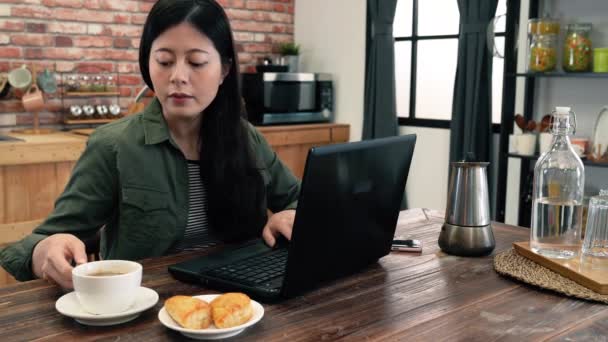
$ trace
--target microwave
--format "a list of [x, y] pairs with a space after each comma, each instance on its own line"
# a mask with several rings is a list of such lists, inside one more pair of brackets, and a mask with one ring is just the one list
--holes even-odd
[[321, 73], [261, 72], [263, 73], [242, 73], [242, 93], [248, 118], [253, 124], [261, 125], [307, 123], [318, 122], [333, 122], [333, 83], [329, 74]]

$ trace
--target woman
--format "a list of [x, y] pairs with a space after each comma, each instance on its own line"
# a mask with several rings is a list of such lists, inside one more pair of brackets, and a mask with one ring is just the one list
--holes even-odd
[[[101, 254], [104, 259], [137, 259], [204, 247], [214, 244], [216, 237], [225, 240], [244, 239], [262, 235], [267, 244], [274, 245], [276, 236], [283, 235], [290, 240], [300, 186], [298, 181], [278, 159], [260, 134], [242, 118], [237, 57], [227, 16], [221, 7], [213, 0], [160, 0], [153, 6], [144, 26], [140, 47], [139, 64], [144, 81], [155, 93], [156, 97], [143, 112], [98, 128], [91, 137], [51, 215], [26, 238], [0, 252], [0, 264], [19, 280], [41, 277], [57, 283], [64, 288], [71, 288], [71, 265], [87, 262], [83, 239], [96, 235], [101, 226]], [[276, 213], [267, 221], [266, 208]]]

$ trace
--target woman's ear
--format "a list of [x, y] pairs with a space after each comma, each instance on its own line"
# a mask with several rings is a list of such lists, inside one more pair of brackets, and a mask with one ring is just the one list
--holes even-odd
[[232, 60], [229, 60], [228, 63], [223, 63], [222, 66], [221, 77], [220, 84], [222, 84], [224, 80], [227, 76], [229, 74], [232, 64]]

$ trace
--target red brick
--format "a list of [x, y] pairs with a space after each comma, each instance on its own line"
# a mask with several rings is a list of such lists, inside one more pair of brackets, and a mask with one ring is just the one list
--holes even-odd
[[269, 13], [268, 14], [268, 19], [273, 22], [292, 23], [293, 16], [288, 14], [283, 13], [279, 13], [271, 12]]
[[102, 9], [116, 11], [122, 11], [135, 12], [139, 10], [138, 1], [120, 0], [99, 0], [99, 4]]
[[55, 46], [58, 47], [72, 47], [73, 45], [73, 41], [71, 37], [65, 36], [56, 36], [55, 39]]
[[81, 59], [86, 56], [83, 55], [85, 50], [78, 48], [46, 48], [42, 50], [42, 54], [44, 58], [54, 59], [77, 60]]
[[76, 71], [82, 73], [91, 73], [108, 72], [112, 72], [114, 71], [114, 67], [113, 63], [90, 62], [81, 62], [76, 65], [75, 68]]
[[148, 2], [140, 2], [139, 5], [139, 11], [142, 12], [147, 13], [151, 11], [149, 10], [153, 7], [154, 3]]
[[53, 38], [49, 36], [36, 34], [13, 34], [11, 37], [11, 41], [14, 45], [21, 46], [48, 46], [53, 45]]
[[[42, 125], [50, 125], [63, 123], [62, 122], [63, 113], [50, 112], [40, 112], [39, 115], [39, 123]], [[24, 113], [17, 115], [17, 125], [33, 125], [33, 120], [34, 114], [25, 112]]]
[[10, 70], [10, 66], [9, 62], [5, 61], [0, 61], [0, 72], [6, 72]]
[[131, 97], [133, 93], [131, 87], [119, 87], [119, 92], [121, 97]]
[[254, 41], [254, 34], [249, 32], [234, 32], [234, 39], [238, 42]]
[[274, 4], [272, 1], [264, 0], [248, 0], [246, 4], [246, 8], [248, 9], [255, 10], [261, 10], [272, 11], [274, 8]]
[[140, 37], [143, 28], [142, 26], [126, 25], [107, 25], [104, 29], [109, 31], [111, 36], [124, 37]]
[[90, 9], [100, 9], [101, 7], [99, 3], [99, 0], [81, 0], [83, 4], [84, 7]]
[[74, 45], [78, 47], [111, 47], [113, 38], [109, 37], [101, 36], [102, 37], [96, 36], [81, 36], [77, 37], [74, 37]]
[[26, 30], [27, 32], [36, 33], [46, 33], [47, 29], [47, 25], [45, 23], [41, 23], [30, 22], [26, 23]]
[[88, 22], [101, 22], [110, 23], [114, 20], [113, 16], [107, 13], [99, 11], [79, 9], [55, 8], [52, 15], [54, 19], [65, 20], [70, 20]]
[[0, 113], [22, 112], [24, 111], [24, 109], [21, 101], [16, 99], [12, 100], [5, 100], [7, 99], [0, 101]]
[[274, 6], [273, 11], [278, 12], [286, 12], [287, 8], [284, 4], [274, 4]]
[[140, 45], [140, 39], [134, 38], [132, 39], [131, 40], [131, 46], [136, 49], [139, 49]]
[[232, 26], [234, 30], [241, 31], [264, 32], [272, 32], [274, 26], [269, 23], [260, 22], [256, 22], [240, 21], [236, 20], [232, 22]]
[[143, 80], [140, 76], [126, 75], [120, 74], [118, 78], [118, 84], [121, 85], [138, 85], [142, 84]]
[[267, 33], [265, 42], [274, 44], [281, 43], [292, 42], [293, 40], [293, 36], [288, 34], [268, 34]]
[[82, 23], [78, 23], [56, 22], [51, 22], [47, 24], [47, 31], [51, 33], [77, 34], [87, 34], [87, 25]]
[[62, 7], [81, 8], [82, 6], [82, 1], [80, 0], [42, 0], [42, 4], [48, 7]]
[[101, 49], [86, 49], [86, 56], [88, 59], [111, 60], [115, 60], [138, 61], [138, 51], [132, 50], [123, 50]]
[[131, 20], [131, 19], [130, 15], [123, 13], [119, 13], [114, 15], [114, 21], [112, 22], [119, 24], [129, 24]]
[[29, 7], [21, 6], [14, 6], [11, 10], [11, 15], [15, 17], [39, 18], [47, 19], [51, 17], [51, 10], [47, 8], [41, 7], [37, 7], [27, 6]]
[[233, 9], [228, 8], [227, 10], [226, 8], [226, 12], [230, 20], [250, 20], [254, 18], [254, 16], [255, 12], [247, 10]]
[[116, 48], [127, 48], [131, 47], [131, 40], [127, 38], [123, 38], [117, 37], [119, 38], [114, 38], [114, 42], [113, 46]]
[[238, 59], [240, 64], [245, 64], [253, 62], [253, 55], [249, 53], [239, 53], [238, 55]]
[[259, 44], [253, 43], [251, 44], [246, 44], [244, 47], [244, 52], [271, 52], [273, 47], [269, 44]]
[[285, 33], [287, 30], [286, 26], [282, 25], [273, 25], [272, 30], [273, 33]]
[[117, 67], [118, 67], [118, 72], [121, 73], [135, 73], [139, 72], [139, 67], [138, 63], [119, 63]]
[[133, 24], [140, 25], [144, 24], [147, 18], [147, 14], [131, 14], [131, 23]]
[[25, 51], [25, 58], [32, 59], [42, 59], [44, 56], [41, 48], [26, 48]]
[[0, 20], [0, 31], [23, 31], [25, 27], [25, 23], [21, 20], [7, 20], [4, 19]]
[[294, 6], [288, 6], [288, 11], [286, 12], [292, 15], [296, 14], [295, 13], [295, 9]]
[[21, 48], [17, 47], [4, 47], [0, 49], [0, 58], [17, 58], [21, 57]]
[[71, 72], [74, 70], [75, 64], [72, 62], [57, 61], [56, 64], [56, 71], [59, 72]]

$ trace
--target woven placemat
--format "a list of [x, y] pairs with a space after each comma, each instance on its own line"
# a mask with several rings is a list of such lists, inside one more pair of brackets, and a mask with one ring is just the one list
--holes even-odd
[[603, 295], [595, 292], [565, 277], [518, 254], [514, 249], [512, 249], [499, 253], [494, 258], [494, 268], [500, 274], [515, 278], [523, 282], [543, 288], [555, 291], [569, 296], [608, 304], [608, 295]]

